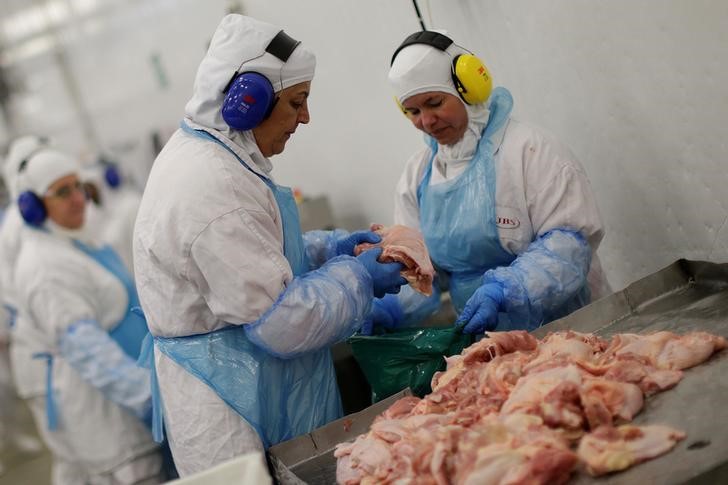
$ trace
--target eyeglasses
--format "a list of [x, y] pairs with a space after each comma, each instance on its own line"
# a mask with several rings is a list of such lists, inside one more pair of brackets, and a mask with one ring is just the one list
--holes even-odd
[[50, 191], [45, 194], [46, 197], [53, 197], [63, 199], [69, 199], [75, 191], [77, 191], [85, 195], [85, 190], [83, 184], [79, 181], [73, 182], [75, 183], [65, 185], [59, 188], [52, 192]]

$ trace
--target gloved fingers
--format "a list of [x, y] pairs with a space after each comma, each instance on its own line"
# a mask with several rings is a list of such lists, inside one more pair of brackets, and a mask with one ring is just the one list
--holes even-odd
[[392, 315], [386, 310], [375, 304], [374, 309], [371, 315], [372, 324], [376, 325], [383, 326], [387, 328], [392, 328], [394, 325], [394, 319]]
[[393, 285], [389, 287], [388, 288], [386, 291], [387, 294], [399, 294], [401, 290], [401, 285]]
[[476, 333], [480, 333], [484, 331], [486, 326], [486, 322], [488, 318], [489, 314], [488, 308], [483, 308], [482, 305], [465, 326], [463, 329], [463, 333], [469, 334]]
[[370, 249], [363, 252], [360, 256], [362, 255], [366, 255], [374, 260], [377, 260], [381, 254], [383, 250], [381, 247], [376, 247], [371, 249]]
[[381, 236], [374, 232], [370, 231], [358, 231], [351, 234], [350, 238], [351, 238], [355, 245], [363, 243], [369, 243], [376, 244], [382, 241]]
[[470, 320], [463, 330], [464, 333], [481, 333], [485, 331], [492, 331], [497, 326], [498, 320], [498, 308], [495, 302], [481, 304], [474, 316]]
[[391, 286], [387, 292], [387, 293], [392, 294], [396, 294], [400, 293], [402, 286], [408, 284], [407, 280], [404, 278], [400, 276], [396, 282]]
[[479, 305], [476, 303], [468, 301], [465, 306], [465, 307], [456, 320], [455, 325], [463, 327], [469, 322], [478, 309]]
[[360, 329], [360, 334], [363, 335], [367, 336], [371, 336], [373, 332], [374, 323], [372, 319], [368, 318], [364, 323]]
[[401, 263], [397, 262], [381, 262], [379, 263], [383, 265], [386, 267], [387, 271], [391, 272], [395, 274], [399, 274], [404, 268], [404, 267]]

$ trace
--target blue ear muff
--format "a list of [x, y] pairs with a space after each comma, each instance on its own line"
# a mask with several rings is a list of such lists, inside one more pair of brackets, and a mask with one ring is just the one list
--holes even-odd
[[109, 187], [114, 188], [112, 189], [118, 188], [121, 184], [122, 180], [121, 175], [115, 165], [108, 165], [104, 172], [104, 176], [105, 180]]
[[47, 215], [46, 210], [42, 201], [36, 194], [31, 191], [25, 191], [19, 195], [18, 202], [18, 208], [22, 217], [26, 223], [32, 226], [39, 227], [44, 223]]
[[275, 94], [271, 82], [263, 75], [253, 72], [245, 72], [236, 76], [230, 85], [222, 105], [221, 113], [224, 120], [231, 128], [241, 131], [249, 130], [259, 125], [263, 120], [269, 116], [275, 103]]

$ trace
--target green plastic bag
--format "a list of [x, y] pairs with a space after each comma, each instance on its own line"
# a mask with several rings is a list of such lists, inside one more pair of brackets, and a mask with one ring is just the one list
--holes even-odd
[[386, 334], [369, 336], [356, 335], [349, 339], [353, 354], [372, 389], [372, 398], [374, 403], [409, 387], [414, 394], [421, 397], [431, 392], [431, 380], [434, 373], [445, 369], [444, 357], [461, 353], [463, 349], [472, 343], [472, 336], [463, 334], [453, 327], [436, 328], [438, 327], [415, 328], [411, 327], [392, 331]]

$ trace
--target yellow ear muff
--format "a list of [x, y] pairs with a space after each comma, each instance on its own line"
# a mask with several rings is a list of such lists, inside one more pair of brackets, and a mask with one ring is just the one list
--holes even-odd
[[456, 57], [453, 62], [453, 77], [458, 91], [465, 102], [470, 105], [480, 104], [488, 100], [492, 90], [492, 79], [488, 70], [481, 60], [472, 54], [463, 54]]

